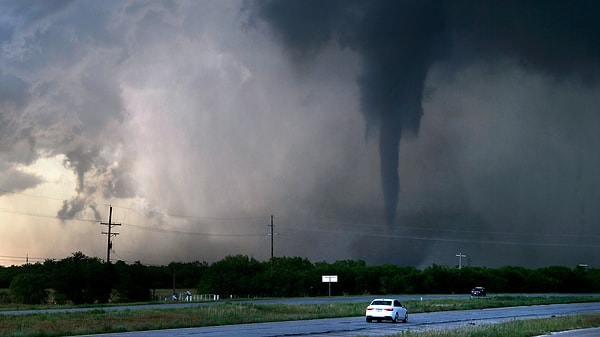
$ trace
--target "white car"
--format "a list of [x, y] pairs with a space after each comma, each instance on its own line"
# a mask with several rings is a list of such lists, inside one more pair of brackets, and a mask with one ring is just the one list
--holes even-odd
[[392, 322], [396, 322], [401, 321], [405, 323], [408, 321], [408, 316], [407, 309], [403, 306], [399, 300], [395, 299], [385, 299], [374, 299], [366, 309], [366, 322], [372, 322], [372, 320], [376, 320], [377, 322], [381, 322], [383, 320], [391, 320]]

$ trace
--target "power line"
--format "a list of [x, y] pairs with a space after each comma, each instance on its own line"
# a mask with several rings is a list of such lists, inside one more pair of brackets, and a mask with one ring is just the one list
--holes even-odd
[[[595, 244], [580, 244], [535, 242], [520, 240], [478, 239], [450, 238], [422, 235], [401, 235], [392, 233], [384, 236], [399, 239], [406, 239], [432, 241], [466, 243], [514, 245], [531, 246], [564, 247], [595, 248], [600, 247]], [[305, 227], [306, 222], [301, 226], [289, 226], [294, 221], [287, 221], [288, 225], [283, 227], [296, 231], [317, 232], [337, 234], [344, 233], [352, 233], [365, 236], [378, 236], [373, 230], [389, 228], [388, 226], [369, 222], [361, 223], [314, 219], [308, 221], [314, 224], [325, 224], [341, 226], [345, 226], [344, 230]], [[406, 230], [435, 232], [436, 234], [443, 233], [492, 235], [517, 236], [555, 238], [579, 238], [580, 235], [565, 233], [554, 234], [550, 233], [534, 233], [454, 229], [427, 227], [402, 226], [397, 228]], [[216, 217], [180, 214], [139, 209], [121, 206], [113, 207], [149, 215], [158, 215], [201, 220], [206, 221], [244, 221], [260, 219], [265, 217]], [[186, 231], [129, 224], [123, 224], [126, 226], [141, 230], [153, 232], [203, 236], [226, 237], [259, 237], [265, 234], [256, 233], [213, 233]], [[67, 218], [28, 211], [0, 208], [0, 212], [28, 216], [57, 219], [63, 221], [97, 222], [97, 219]], [[0, 189], [0, 194], [11, 194], [51, 200], [64, 201], [64, 198], [60, 198], [8, 191]], [[586, 237], [591, 239], [600, 238], [600, 235], [586, 233]], [[359, 227], [359, 231], [353, 231], [347, 227]], [[101, 202], [97, 205], [106, 205]]]
[[[143, 214], [154, 215], [159, 215], [171, 217], [184, 218], [188, 218], [204, 220], [223, 221], [236, 221], [253, 220], [264, 219], [264, 216], [246, 217], [242, 217], [238, 216], [234, 217], [223, 217], [207, 216], [173, 213], [166, 211], [156, 211], [131, 207], [116, 205], [112, 205], [105, 203], [96, 202], [95, 200], [90, 200], [95, 204], [105, 206], [110, 206]], [[69, 198], [59, 198], [47, 196], [23, 193], [0, 189], [0, 195], [5, 194], [19, 195], [28, 197], [58, 201], [63, 202]], [[89, 220], [94, 222], [97, 220]]]
[[51, 258], [45, 257], [47, 258], [36, 257], [32, 257], [27, 255], [25, 256], [20, 256], [4, 255], [0, 255], [0, 260], [7, 260], [17, 262], [26, 262], [27, 260], [42, 261], [50, 260], [54, 260], [56, 258]]
[[[181, 257], [180, 255], [156, 254], [147, 252], [141, 253], [137, 251], [133, 251], [120, 249], [117, 252], [113, 251], [115, 255], [125, 262], [130, 263], [137, 261], [141, 261], [143, 259], [157, 260], [157, 259], [161, 260], [165, 260], [170, 259], [171, 261], [175, 261]], [[141, 263], [146, 265], [163, 266], [164, 264], [149, 263]], [[126, 255], [131, 256], [127, 259], [122, 257], [119, 253], [121, 254], [125, 253]]]
[[[589, 248], [596, 248], [600, 245], [590, 244], [540, 243], [528, 241], [511, 240], [469, 239], [458, 238], [458, 239], [419, 235], [404, 235], [386, 234], [385, 236], [390, 238], [445, 242], [491, 244], [533, 246]], [[312, 228], [299, 226], [285, 225], [281, 227], [296, 231], [329, 233], [336, 234], [351, 233], [366, 236], [379, 236], [377, 233], [370, 230], [379, 228], [383, 229], [389, 227], [373, 224], [363, 223], [338, 222], [326, 220], [311, 220], [312, 223], [332, 224], [342, 226], [351, 226], [360, 227], [360, 231], [354, 231], [347, 228], [341, 229]], [[572, 237], [579, 237], [571, 234], [532, 233], [494, 232], [485, 231], [444, 229], [421, 227], [408, 227], [404, 226], [398, 228], [405, 229], [423, 231], [430, 231], [450, 233], [464, 233], [488, 235], [500, 235], [559, 238]], [[264, 233], [215, 233], [186, 231], [129, 224], [122, 225], [144, 231], [163, 233], [167, 233], [200, 236], [225, 237], [262, 237]], [[0, 208], [0, 212], [29, 216], [58, 219], [58, 220], [65, 221], [98, 222], [94, 219], [72, 218], [64, 218], [53, 215], [42, 214], [28, 211], [12, 210]], [[210, 218], [206, 217], [202, 219], [223, 220], [236, 220], [261, 219], [265, 217], [234, 218]], [[587, 237], [592, 238], [600, 237], [600, 235], [588, 234]]]
[[36, 198], [51, 200], [61, 201], [61, 202], [65, 200], [65, 198], [59, 198], [46, 196], [30, 194], [18, 192], [11, 191], [5, 190], [0, 189], [0, 196], [3, 194], [7, 194], [18, 195]]
[[[133, 228], [146, 231], [168, 233], [203, 236], [230, 237], [253, 237], [251, 236], [261, 237], [265, 234], [261, 233], [215, 233], [199, 232], [175, 230], [163, 228], [151, 227], [124, 223], [121, 225]], [[0, 208], [0, 213], [5, 213], [36, 217], [55, 219], [62, 221], [73, 221], [90, 222], [97, 223], [98, 219], [87, 219], [74, 217], [70, 218], [61, 217], [57, 215], [53, 215], [34, 212], [29, 211]], [[196, 219], [219, 221], [242, 221], [260, 219], [264, 219], [264, 217], [223, 217], [219, 218], [213, 217], [183, 216], [178, 216]], [[161, 213], [163, 216], [172, 216], [166, 213]]]
[[[561, 239], [568, 237], [579, 238], [580, 235], [564, 233], [538, 233], [516, 232], [497, 231], [477, 230], [450, 229], [444, 228], [406, 226], [396, 226], [392, 229], [399, 230], [409, 230], [423, 232], [447, 233], [460, 234], [498, 235], [513, 236], [540, 237], [553, 237]], [[390, 226], [381, 224], [375, 224], [362, 222], [358, 223], [357, 222], [337, 221], [313, 219], [303, 222], [303, 226], [297, 226], [293, 225], [294, 221], [289, 218], [288, 225], [283, 225], [282, 227], [300, 231], [318, 231], [323, 228], [322, 224], [338, 226], [344, 226], [344, 232], [348, 231], [350, 226], [358, 227], [362, 234], [366, 228], [369, 234], [373, 230], [377, 230], [386, 231], [390, 230]], [[591, 234], [587, 233], [585, 237], [592, 238], [600, 238], [600, 235]], [[311, 223], [319, 228], [305, 226]], [[325, 231], [335, 231], [336, 229], [329, 230], [325, 228]]]
[[152, 227], [148, 227], [139, 225], [127, 224], [123, 224], [124, 227], [130, 227], [145, 231], [164, 233], [181, 234], [185, 235], [200, 236], [226, 237], [263, 237], [265, 233], [217, 233], [197, 232], [176, 230], [163, 228]]
[[[191, 235], [201, 236], [230, 237], [262, 237], [264, 233], [212, 233], [202, 232], [184, 231], [171, 229], [152, 227], [138, 225], [132, 224], [122, 223], [122, 226], [129, 227], [141, 230], [153, 232], [167, 233]], [[0, 208], [0, 213], [7, 213], [21, 215], [54, 219], [65, 221], [70, 221], [91, 222], [95, 223], [99, 221], [95, 219], [71, 218], [66, 218], [55, 215], [51, 215], [27, 211], [15, 210]], [[245, 219], [262, 219], [265, 217], [253, 217], [251, 218], [211, 218], [211, 219], [224, 221], [234, 219], [240, 220]]]
[[[492, 244], [530, 246], [596, 248], [600, 247], [599, 245], [592, 244], [539, 243], [529, 241], [513, 240], [468, 239], [456, 238], [458, 239], [431, 236], [417, 235], [402, 235], [386, 234], [385, 236], [390, 238], [445, 242]], [[329, 233], [336, 234], [351, 233], [366, 236], [378, 236], [377, 233], [370, 230], [379, 228], [383, 229], [388, 227], [365, 223], [355, 223], [330, 221], [312, 220], [313, 223], [332, 224], [342, 226], [351, 226], [360, 227], [361, 230], [357, 231], [349, 230], [347, 227], [342, 230], [338, 229], [315, 228], [287, 225], [281, 226], [296, 231]], [[525, 233], [477, 231], [473, 230], [460, 230], [444, 229], [421, 227], [400, 227], [398, 228], [413, 230], [452, 233], [464, 233], [488, 235], [500, 235], [557, 238], [574, 237], [578, 236], [565, 233], [561, 234], [541, 233]], [[186, 231], [129, 224], [122, 225], [144, 231], [163, 233], [167, 233], [200, 236], [225, 237], [262, 237], [264, 233], [217, 233]], [[29, 216], [58, 219], [64, 221], [98, 222], [94, 219], [72, 218], [66, 218], [27, 211], [15, 210], [0, 208], [0, 212]], [[210, 218], [206, 217], [202, 219], [223, 220], [237, 220], [260, 219], [265, 217], [233, 218]], [[587, 238], [595, 238], [600, 237], [599, 235], [587, 234]], [[200, 217], [192, 217], [199, 219]]]
[[183, 214], [179, 214], [167, 212], [147, 210], [138, 209], [138, 208], [119, 206], [116, 205], [113, 207], [128, 210], [138, 213], [150, 215], [158, 215], [170, 217], [183, 218], [197, 219], [201, 220], [224, 221], [240, 221], [253, 220], [264, 219], [264, 216], [256, 217], [224, 217], [206, 216]]
[[579, 248], [600, 248], [600, 244], [584, 244], [578, 243], [574, 244], [564, 243], [565, 242], [560, 243], [521, 241], [500, 240], [482, 239], [470, 239], [450, 238], [401, 234], [358, 231], [353, 231], [346, 229], [305, 228], [287, 226], [285, 227], [297, 231], [301, 231], [336, 234], [350, 234], [364, 236], [377, 237], [389, 239], [407, 240], [428, 241], [440, 242], [461, 243], [481, 244], [500, 245], [532, 246], [545, 247]]
[[[513, 232], [491, 231], [451, 229], [427, 227], [402, 226], [398, 228], [425, 231], [433, 231], [437, 233], [443, 232], [454, 233], [464, 233], [498, 235], [511, 235], [516, 236], [521, 235], [525, 236], [556, 237], [564, 238], [565, 236], [572, 237], [579, 237], [579, 235], [564, 233], [559, 233], [555, 234], [549, 233], [535, 233]], [[99, 205], [104, 205], [149, 215], [159, 215], [171, 217], [196, 219], [210, 221], [242, 221], [264, 219], [264, 216], [256, 217], [220, 217], [193, 215], [149, 210], [145, 210], [137, 208], [93, 202]], [[375, 224], [371, 222], [355, 222], [315, 219], [310, 220], [310, 222], [322, 224], [326, 224], [350, 226], [358, 226], [362, 228], [386, 228], [389, 226], [382, 224]], [[31, 216], [60, 219], [62, 221], [74, 221], [97, 222], [97, 219], [67, 218], [61, 217], [54, 215], [48, 215], [26, 211], [12, 210], [0, 208], [0, 212]], [[16, 192], [0, 189], [0, 193], [18, 195], [29, 197], [60, 201], [64, 201], [64, 198], [58, 198], [47, 196]], [[600, 235], [588, 234], [585, 237], [596, 238], [600, 238]], [[143, 226], [130, 225], [133, 227], [144, 229]], [[208, 233], [197, 233], [200, 235], [215, 235]], [[188, 232], [180, 232], [186, 234], [191, 234]], [[176, 234], [179, 231], [171, 231]], [[247, 236], [243, 234], [239, 236]], [[299, 226], [294, 229], [299, 229]], [[255, 236], [253, 234], [248, 236]]]
[[0, 212], [5, 213], [21, 215], [36, 217], [48, 218], [57, 219], [63, 221], [73, 221], [92, 222], [96, 222], [97, 220], [78, 218], [72, 217], [74, 218], [68, 218], [62, 217], [55, 215], [51, 215], [33, 212], [29, 211], [13, 210], [8, 209], [0, 208]]

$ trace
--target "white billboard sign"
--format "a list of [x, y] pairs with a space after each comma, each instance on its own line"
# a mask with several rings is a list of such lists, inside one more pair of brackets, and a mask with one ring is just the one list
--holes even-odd
[[338, 276], [336, 275], [323, 275], [322, 278], [322, 282], [338, 282]]

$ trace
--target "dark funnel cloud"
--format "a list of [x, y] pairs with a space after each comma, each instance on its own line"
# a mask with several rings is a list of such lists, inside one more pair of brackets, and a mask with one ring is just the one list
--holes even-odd
[[362, 56], [362, 73], [358, 79], [358, 83], [361, 89], [361, 101], [363, 113], [366, 117], [368, 126], [375, 125], [379, 127], [379, 149], [381, 164], [381, 180], [385, 204], [385, 218], [387, 224], [394, 224], [400, 186], [398, 174], [400, 138], [404, 131], [417, 135], [423, 110], [422, 105], [424, 84], [428, 69], [434, 61], [434, 50], [442, 32], [444, 18], [440, 6], [433, 2], [414, 1], [416, 2], [386, 2], [376, 6], [370, 5], [358, 25], [359, 27], [352, 45]]
[[268, 23], [276, 37], [280, 39], [295, 62], [305, 64], [321, 49], [331, 44], [354, 51], [361, 57], [361, 71], [357, 79], [360, 90], [361, 109], [367, 123], [367, 135], [372, 128], [378, 131], [381, 168], [381, 181], [385, 204], [385, 218], [388, 225], [395, 222], [400, 189], [399, 168], [399, 146], [402, 137], [408, 134], [418, 134], [422, 115], [426, 79], [432, 66], [437, 63], [443, 63], [450, 77], [458, 69], [474, 62], [491, 62], [504, 59], [515, 59], [524, 68], [548, 74], [558, 80], [570, 78], [587, 83], [596, 81], [600, 62], [600, 26], [598, 18], [600, 3], [596, 1], [349, 1], [316, 1], [267, 0], [251, 2], [254, 15]]

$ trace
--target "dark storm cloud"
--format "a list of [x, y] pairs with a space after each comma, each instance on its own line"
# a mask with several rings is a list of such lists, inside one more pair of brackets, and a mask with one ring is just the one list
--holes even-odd
[[[124, 120], [124, 110], [121, 100], [121, 88], [114, 70], [126, 53], [120, 33], [112, 31], [106, 24], [114, 9], [107, 3], [91, 3], [80, 6], [70, 1], [45, 1], [41, 2], [4, 2], [0, 5], [3, 14], [0, 26], [0, 35], [3, 56], [0, 60], [0, 116], [1, 124], [0, 147], [8, 158], [14, 158], [15, 162], [30, 164], [42, 154], [46, 156], [63, 155], [65, 167], [72, 169], [77, 178], [76, 193], [93, 193], [98, 186], [109, 189], [118, 185], [119, 191], [102, 191], [104, 195], [132, 196], [134, 192], [124, 190], [132, 187], [126, 172], [124, 177], [106, 175], [123, 173], [123, 170], [108, 167], [114, 164], [105, 158], [105, 152], [111, 153], [121, 144], [123, 136], [118, 133], [118, 127]], [[59, 212], [60, 217], [70, 216], [78, 211], [80, 202], [64, 201], [72, 206]], [[23, 144], [29, 144], [26, 152]]]
[[595, 81], [600, 67], [600, 25], [597, 18], [600, 13], [600, 4], [595, 1], [335, 1], [307, 1], [268, 0], [252, 2], [251, 8], [257, 16], [269, 23], [295, 61], [304, 63], [325, 46], [332, 43], [357, 52], [362, 58], [361, 72], [357, 79], [361, 92], [362, 111], [367, 120], [367, 132], [372, 125], [378, 129], [382, 184], [386, 210], [385, 218], [388, 224], [394, 223], [399, 192], [398, 168], [400, 139], [407, 132], [417, 134], [423, 111], [424, 86], [428, 73], [435, 62], [443, 62], [450, 76], [457, 69], [474, 62], [516, 59], [521, 66], [531, 70], [547, 73], [557, 79], [572, 78], [586, 82]]
[[586, 80], [597, 79], [600, 57], [600, 48], [597, 42], [600, 37], [600, 24], [597, 19], [600, 9], [600, 4], [596, 1], [581, 0], [571, 1], [552, 0], [543, 2], [535, 1], [488, 1], [479, 3], [470, 1], [448, 2], [449, 30], [452, 34], [452, 43], [453, 61], [459, 63], [464, 60], [469, 61], [479, 58], [489, 58], [516, 57], [523, 67], [546, 72], [560, 79], [576, 76]]
[[[3, 107], [3, 111], [8, 108], [18, 109], [22, 109], [28, 97], [25, 90], [26, 86], [26, 83], [18, 78], [9, 74], [6, 74], [0, 71], [0, 103]], [[5, 126], [4, 122], [2, 125]]]
[[[570, 247], [595, 245], [600, 209], [595, 205], [600, 198], [599, 161], [597, 61], [597, 12], [594, 2], [567, 2], [467, 1], [167, 1], [109, 1], [0, 2], [0, 184], [12, 192], [23, 191], [23, 195], [4, 194], [9, 209], [36, 209], [63, 219], [64, 231], [36, 225], [41, 219], [0, 213], [1, 219], [16, 220], [33, 235], [23, 236], [3, 229], [1, 246], [21, 254], [24, 246], [40, 251], [39, 256], [56, 256], [87, 247], [97, 256], [104, 256], [106, 246], [97, 226], [80, 226], [68, 219], [106, 220], [109, 203], [115, 207], [114, 220], [125, 224], [116, 249], [124, 259], [167, 264], [171, 258], [217, 260], [228, 254], [248, 254], [268, 259], [268, 241], [259, 234], [268, 231], [269, 215], [275, 214], [277, 255], [301, 256], [316, 260], [358, 258], [373, 263], [452, 263], [458, 250], [492, 263], [524, 264], [575, 263], [596, 255], [578, 247], [575, 253], [556, 249], [556, 243], [568, 238]], [[405, 256], [390, 256], [388, 248], [401, 246]], [[565, 236], [565, 227], [577, 233]]]
[[[20, 163], [29, 164], [37, 157], [32, 149], [35, 145], [35, 138], [32, 132], [32, 127], [21, 124], [21, 113], [28, 99], [26, 92], [26, 84], [18, 78], [10, 75], [4, 74], [0, 70], [0, 151], [9, 153], [5, 160], [15, 163]], [[12, 151], [17, 144], [21, 144], [19, 151]]]
[[45, 182], [43, 178], [33, 174], [21, 172], [10, 167], [6, 167], [1, 169], [6, 173], [0, 177], [0, 196], [8, 192], [20, 192], [30, 188], [34, 187], [43, 182]]

